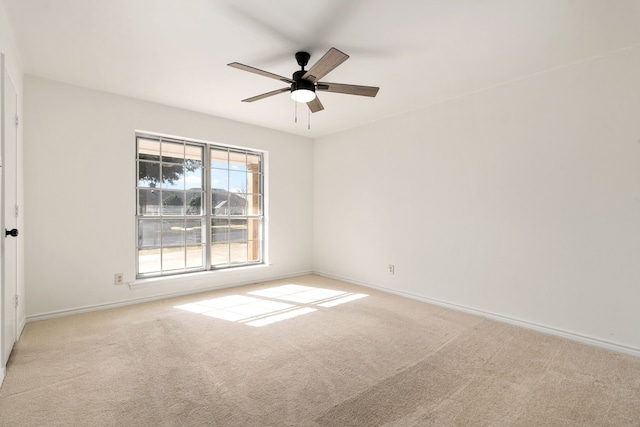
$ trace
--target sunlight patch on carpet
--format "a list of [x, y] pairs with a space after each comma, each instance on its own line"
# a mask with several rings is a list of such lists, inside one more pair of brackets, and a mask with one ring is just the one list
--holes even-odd
[[317, 311], [318, 307], [329, 308], [369, 296], [364, 294], [291, 284], [249, 292], [245, 295], [233, 295], [211, 299], [175, 306], [175, 308], [223, 320], [243, 323], [250, 326], [259, 327]]
[[316, 309], [310, 308], [300, 308], [295, 310], [281, 313], [264, 318], [258, 319], [251, 322], [245, 323], [248, 325], [258, 327], [263, 326], [283, 320], [289, 319], [295, 317], [306, 314], [316, 311]]
[[311, 287], [292, 284], [250, 292], [249, 294], [289, 301], [300, 303], [312, 303], [336, 297], [345, 294], [345, 292], [334, 290]]

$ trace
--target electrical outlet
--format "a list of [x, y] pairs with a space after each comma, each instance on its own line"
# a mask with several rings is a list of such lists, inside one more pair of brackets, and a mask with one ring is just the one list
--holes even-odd
[[395, 270], [395, 268], [393, 264], [389, 264], [388, 267], [388, 273], [393, 275]]
[[122, 285], [124, 282], [123, 277], [123, 273], [116, 273], [114, 279], [115, 286], [116, 285]]

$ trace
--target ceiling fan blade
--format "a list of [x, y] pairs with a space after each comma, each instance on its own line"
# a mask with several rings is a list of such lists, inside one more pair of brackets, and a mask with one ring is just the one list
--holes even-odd
[[379, 91], [379, 87], [364, 86], [347, 84], [343, 84], [324, 82], [318, 82], [316, 89], [322, 91], [362, 96], [375, 97]]
[[314, 113], [323, 110], [324, 108], [318, 97], [317, 96], [311, 101], [307, 102], [307, 105], [312, 113]]
[[249, 98], [242, 100], [242, 102], [252, 102], [266, 98], [275, 95], [285, 92], [290, 91], [290, 87], [286, 87], [259, 95]]
[[324, 54], [302, 77], [315, 83], [317, 81], [326, 75], [349, 58], [349, 56], [335, 48], [332, 48]]
[[282, 81], [290, 84], [295, 82], [289, 78], [272, 73], [262, 70], [249, 66], [235, 62], [227, 64], [228, 66], [260, 75]]

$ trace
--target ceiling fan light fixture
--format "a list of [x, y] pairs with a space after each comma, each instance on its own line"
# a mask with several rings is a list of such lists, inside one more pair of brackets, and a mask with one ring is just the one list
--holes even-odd
[[314, 91], [307, 89], [298, 89], [291, 92], [291, 98], [295, 101], [301, 103], [306, 103], [311, 101], [316, 98], [316, 95]]

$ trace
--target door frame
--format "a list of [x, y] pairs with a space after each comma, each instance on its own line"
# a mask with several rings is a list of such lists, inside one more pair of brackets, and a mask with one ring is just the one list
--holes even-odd
[[[14, 162], [13, 166], [15, 173], [13, 181], [16, 210], [18, 205], [18, 123], [11, 120], [8, 124], [5, 119], [8, 102], [15, 103], [16, 120], [18, 116], [18, 90], [15, 82], [6, 66], [5, 53], [0, 52], [0, 135], [0, 215], [2, 227], [13, 226], [15, 222], [15, 228], [18, 228], [17, 210], [13, 221], [8, 221], [6, 214], [6, 195], [5, 191], [6, 175], [6, 164], [7, 160]], [[17, 298], [19, 293], [18, 276], [18, 242], [16, 236], [15, 247], [15, 283], [7, 283], [6, 276], [6, 237], [2, 236], [0, 256], [0, 335], [0, 385], [4, 377], [6, 367], [5, 352], [8, 356], [19, 337], [20, 326], [18, 320], [18, 307], [17, 303], [11, 311], [6, 310], [7, 306], [13, 298], [5, 301], [5, 297], [8, 292]], [[16, 99], [7, 100], [7, 90], [5, 82], [8, 80], [12, 86]], [[13, 341], [10, 345], [11, 349], [7, 349], [7, 327], [12, 326], [16, 329], [12, 332]], [[13, 158], [8, 160], [5, 155], [7, 143], [13, 144]], [[7, 141], [7, 130], [11, 126], [15, 126], [15, 140]], [[13, 320], [8, 318], [8, 316], [14, 316]], [[8, 285], [12, 288], [7, 290]]]
[[[4, 263], [4, 248], [2, 244], [0, 255], [0, 385], [5, 376], [5, 371], [6, 367], [4, 362], [5, 346], [5, 327], [6, 321], [5, 304]], [[5, 96], [4, 78], [5, 74], [5, 56], [3, 52], [0, 52], [0, 149], [4, 147], [5, 131], [5, 124], [4, 120], [5, 110], [5, 106], [4, 102]], [[3, 178], [4, 172], [4, 167], [0, 173], [0, 201], [3, 206], [4, 194], [4, 182]], [[0, 150], [0, 167], [4, 159], [1, 158], [2, 153]], [[0, 216], [4, 214], [0, 211]], [[3, 219], [1, 224], [4, 225]]]

